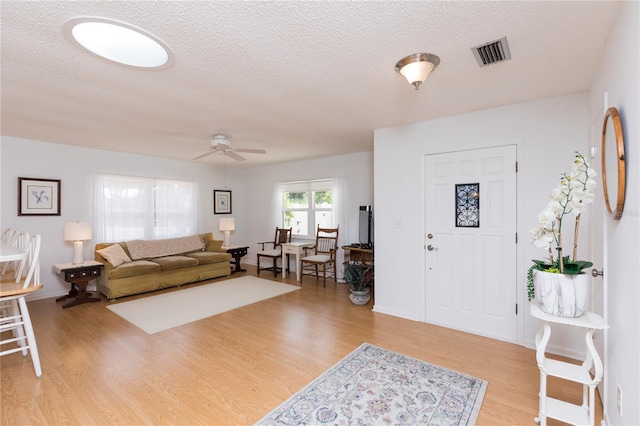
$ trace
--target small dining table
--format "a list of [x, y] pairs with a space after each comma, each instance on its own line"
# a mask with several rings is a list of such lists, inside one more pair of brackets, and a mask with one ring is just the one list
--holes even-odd
[[16, 282], [19, 281], [25, 266], [28, 254], [27, 252], [18, 248], [12, 246], [6, 243], [0, 243], [0, 263], [15, 261], [19, 261], [20, 265], [18, 271], [16, 274]]

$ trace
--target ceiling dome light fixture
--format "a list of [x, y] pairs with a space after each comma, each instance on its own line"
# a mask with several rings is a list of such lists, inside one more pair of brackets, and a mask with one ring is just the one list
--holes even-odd
[[114, 20], [98, 17], [77, 17], [69, 20], [63, 25], [63, 31], [68, 38], [90, 52], [101, 57], [114, 62], [132, 67], [148, 69], [158, 69], [167, 68], [174, 64], [174, 57], [169, 47], [161, 40], [155, 36], [135, 26]]
[[414, 85], [415, 89], [418, 90], [420, 85], [425, 81], [430, 73], [439, 65], [440, 61], [439, 57], [430, 53], [418, 53], [407, 56], [396, 63], [395, 69], [405, 77], [410, 84]]

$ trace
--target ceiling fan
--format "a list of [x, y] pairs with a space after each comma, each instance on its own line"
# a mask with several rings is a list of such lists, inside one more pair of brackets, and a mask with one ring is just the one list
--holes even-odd
[[238, 152], [247, 153], [265, 154], [267, 151], [260, 149], [249, 149], [233, 148], [230, 141], [225, 134], [215, 134], [210, 142], [209, 152], [195, 157], [191, 160], [196, 160], [212, 154], [218, 154], [227, 156], [237, 161], [244, 161], [247, 159], [242, 156], [237, 154]]

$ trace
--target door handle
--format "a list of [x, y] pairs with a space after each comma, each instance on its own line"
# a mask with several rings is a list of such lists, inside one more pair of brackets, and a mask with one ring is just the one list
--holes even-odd
[[593, 268], [591, 272], [592, 277], [597, 278], [598, 276], [602, 277], [604, 272], [603, 270], [598, 271], [596, 268]]
[[428, 245], [427, 248], [428, 251], [434, 251], [432, 250], [437, 249], [432, 245]]

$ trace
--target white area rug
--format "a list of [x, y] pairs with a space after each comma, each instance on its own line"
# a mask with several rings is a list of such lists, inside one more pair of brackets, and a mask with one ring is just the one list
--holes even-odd
[[147, 333], [152, 334], [254, 303], [300, 289], [296, 286], [267, 280], [251, 276], [242, 277], [144, 298], [110, 305], [107, 308]]

